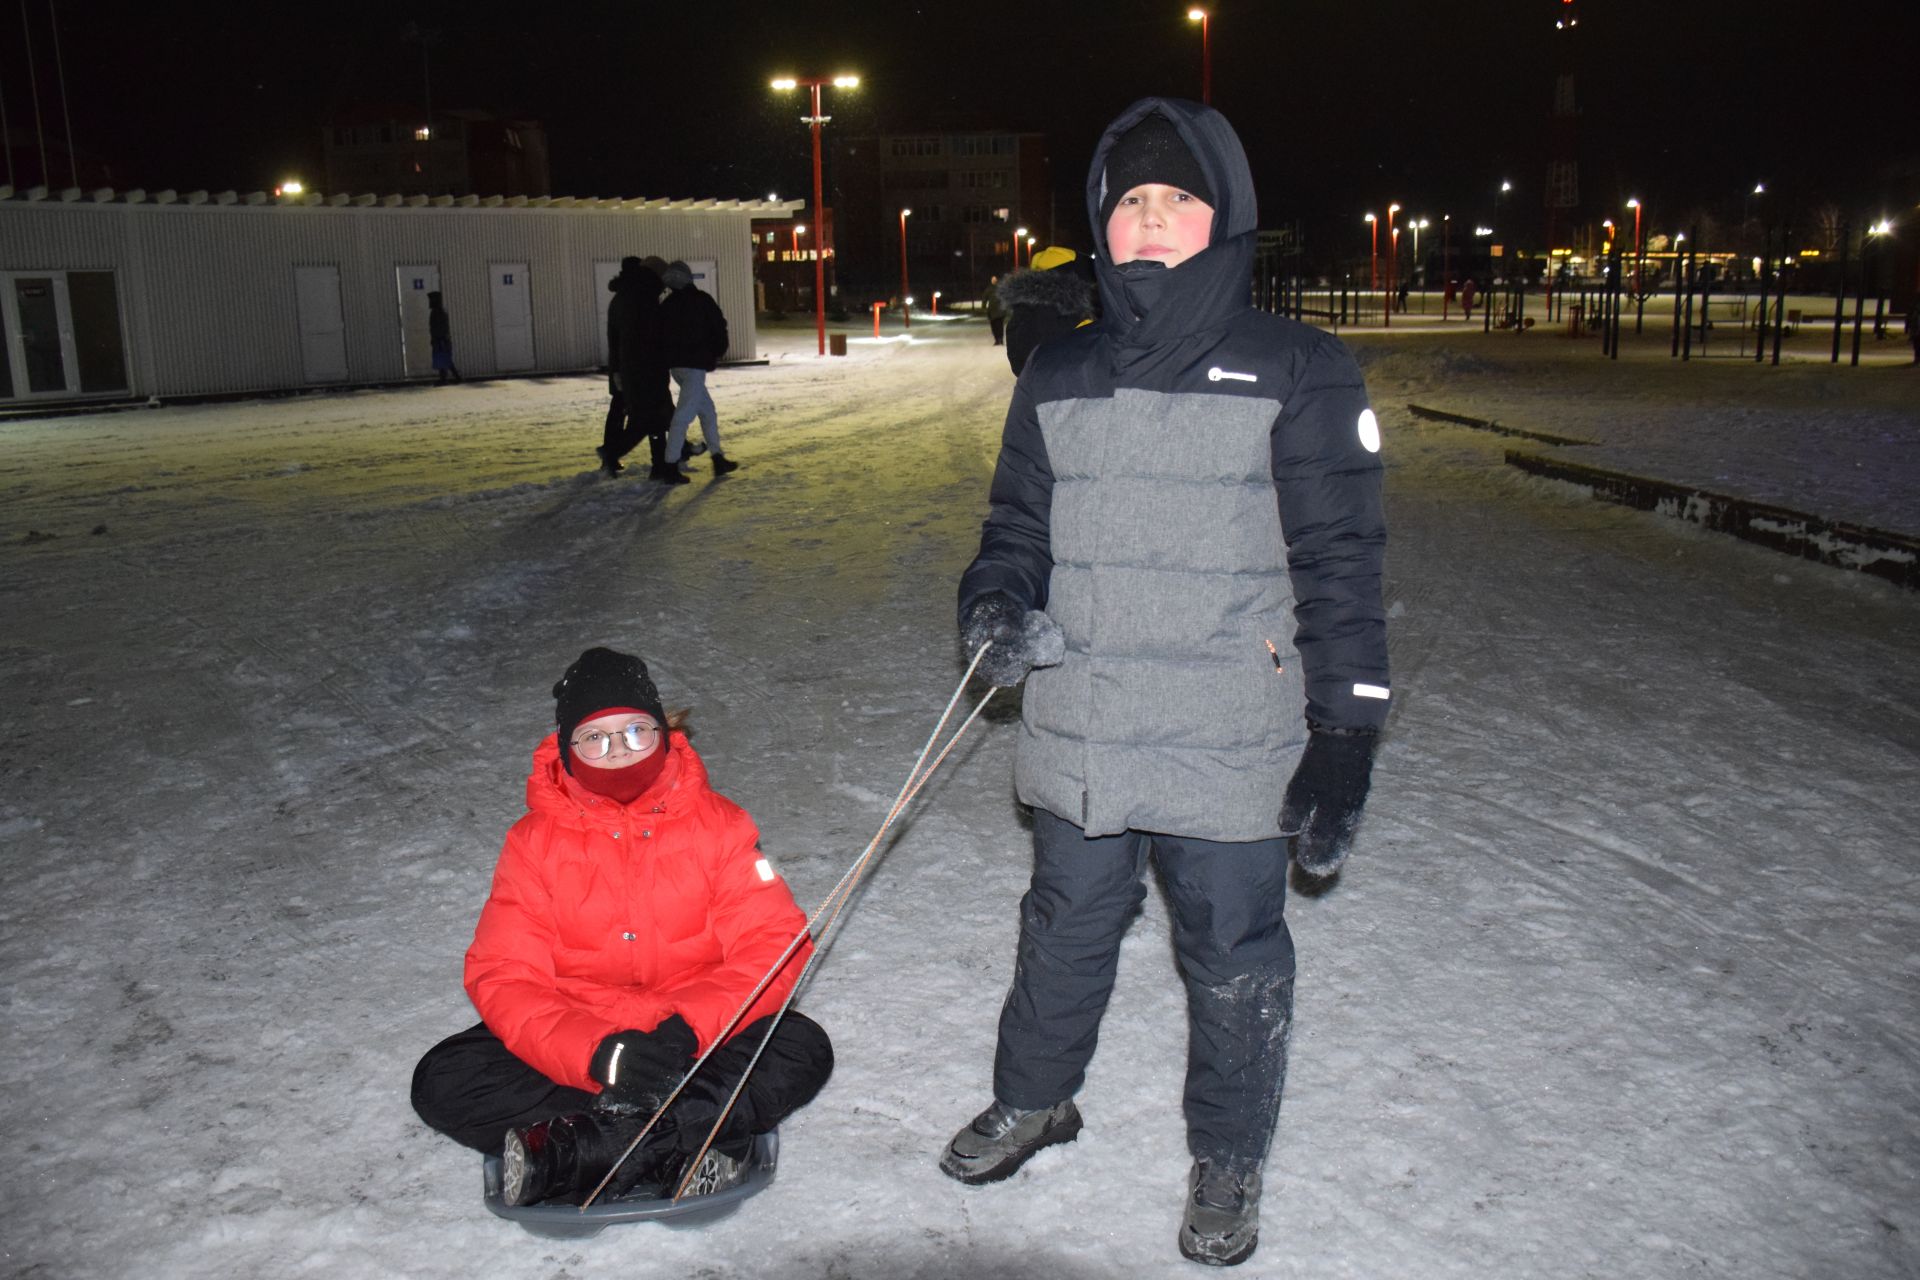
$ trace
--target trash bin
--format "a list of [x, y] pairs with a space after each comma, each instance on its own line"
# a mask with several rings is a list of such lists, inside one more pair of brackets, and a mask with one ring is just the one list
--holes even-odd
[[829, 353], [833, 356], [847, 356], [847, 335], [843, 332], [835, 332], [828, 335]]

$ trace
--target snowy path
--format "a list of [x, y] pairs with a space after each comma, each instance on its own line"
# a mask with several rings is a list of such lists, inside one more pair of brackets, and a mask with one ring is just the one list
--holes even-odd
[[[738, 1215], [703, 1232], [632, 1228], [571, 1245], [537, 1240], [483, 1213], [476, 1160], [418, 1125], [405, 1092], [418, 1053], [470, 1020], [458, 968], [559, 669], [588, 642], [627, 644], [648, 656], [670, 705], [687, 705], [716, 783], [760, 819], [767, 849], [811, 908], [867, 840], [958, 673], [950, 601], [978, 524], [1009, 381], [1000, 355], [975, 328], [828, 363], [784, 360], [714, 379], [738, 475], [675, 490], [588, 474], [602, 396], [583, 379], [125, 413], [0, 426], [0, 699], [0, 866], [5, 1219], [0, 1274], [30, 1276], [494, 1276], [1193, 1277], [1172, 1246], [1187, 1160], [1177, 1114], [1185, 1015], [1158, 895], [1135, 927], [1083, 1103], [1088, 1131], [999, 1188], [960, 1189], [933, 1166], [940, 1143], [986, 1099], [994, 1020], [1008, 973], [1028, 836], [1010, 794], [1009, 709], [942, 773], [881, 865], [805, 1002], [834, 1035], [840, 1067], [821, 1099], [787, 1126], [780, 1179]], [[1434, 372], [1369, 359], [1388, 430], [1396, 711], [1360, 853], [1336, 890], [1292, 907], [1302, 969], [1297, 1048], [1253, 1277], [1912, 1276], [1920, 1267], [1917, 917], [1920, 597], [1587, 499], [1500, 466], [1497, 438], [1405, 421]], [[1552, 430], [1550, 390], [1505, 379], [1500, 409]]]

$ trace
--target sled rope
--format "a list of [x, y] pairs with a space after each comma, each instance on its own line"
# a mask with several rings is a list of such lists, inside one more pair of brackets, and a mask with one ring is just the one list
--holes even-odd
[[888, 831], [995, 694], [997, 686], [983, 697], [929, 764], [927, 759], [948, 723], [970, 679], [991, 645], [990, 640], [976, 652], [873, 838], [738, 1007], [707, 1048], [693, 1063], [579, 1207], [584, 1213], [611, 1182], [624, 1162], [650, 1133], [709, 1058], [727, 1038], [805, 940], [817, 937], [817, 945], [774, 1017], [700, 1149], [688, 1163], [687, 1173], [674, 1193], [673, 1202], [678, 1203], [699, 1164], [731, 1112], [778, 1025], [804, 984]]

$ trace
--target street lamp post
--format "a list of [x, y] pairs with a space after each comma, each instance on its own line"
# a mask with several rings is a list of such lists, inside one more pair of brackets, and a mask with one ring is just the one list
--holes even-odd
[[1419, 249], [1419, 232], [1430, 225], [1429, 219], [1422, 218], [1417, 221], [1410, 219], [1409, 225], [1413, 232], [1413, 260], [1411, 266], [1414, 276], [1414, 280], [1418, 282], [1422, 293], [1422, 314], [1424, 314], [1426, 283], [1424, 268]]
[[1028, 236], [1028, 228], [1019, 226], [1014, 232], [1013, 255], [1013, 268], [1018, 271], [1020, 264], [1020, 242]]
[[1453, 297], [1454, 289], [1450, 261], [1450, 215], [1443, 215], [1443, 322], [1450, 317], [1450, 305]]
[[901, 277], [901, 288], [903, 327], [910, 328], [910, 309], [907, 304], [909, 293], [907, 245], [906, 231], [908, 218], [913, 211], [909, 208], [902, 208], [899, 213]]
[[1398, 229], [1394, 226], [1394, 218], [1401, 209], [1399, 203], [1395, 202], [1389, 204], [1388, 219], [1390, 257], [1387, 282], [1387, 295], [1384, 300], [1383, 312], [1389, 325], [1394, 302], [1396, 297], [1398, 269], [1397, 244]]
[[[792, 260], [794, 265], [790, 276], [797, 282], [803, 278], [804, 268], [801, 264], [805, 261], [800, 257], [799, 240], [800, 236], [806, 233], [808, 227], [804, 224], [796, 224], [792, 229]], [[797, 301], [797, 283], [795, 292]]]
[[1629, 198], [1626, 206], [1634, 211], [1635, 272], [1636, 334], [1642, 333], [1644, 313], [1643, 271], [1644, 267], [1644, 242], [1642, 234], [1642, 203], [1636, 198]]
[[1378, 256], [1377, 251], [1378, 229], [1378, 221], [1375, 213], [1369, 212], [1363, 216], [1370, 229], [1370, 261], [1369, 284], [1370, 292], [1378, 292]]
[[[810, 91], [811, 114], [803, 119], [811, 128], [813, 192], [815, 215], [824, 224], [821, 141], [821, 127], [829, 118], [822, 113], [821, 88], [829, 83], [837, 88], [851, 89], [859, 86], [858, 76], [842, 74], [828, 78], [779, 77], [771, 82], [776, 91], [790, 91], [805, 85]], [[815, 235], [815, 301], [818, 354], [824, 357], [827, 349], [825, 327], [824, 243], [821, 236]]]
[[1189, 21], [1199, 22], [1202, 33], [1203, 68], [1202, 89], [1202, 101], [1206, 106], [1211, 104], [1210, 15], [1208, 10], [1198, 7], [1192, 7], [1187, 14]]

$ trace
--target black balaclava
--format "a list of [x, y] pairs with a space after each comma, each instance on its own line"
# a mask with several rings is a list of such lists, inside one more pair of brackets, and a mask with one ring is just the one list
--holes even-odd
[[659, 755], [664, 757], [670, 742], [662, 700], [642, 659], [599, 646], [585, 650], [553, 687], [561, 760], [566, 771], [573, 774], [570, 743], [577, 725], [607, 709], [627, 707], [646, 712], [662, 729]]
[[1211, 206], [1217, 201], [1202, 168], [1170, 120], [1157, 114], [1147, 116], [1118, 139], [1106, 158], [1105, 187], [1098, 210], [1102, 228], [1111, 218], [1119, 200], [1132, 188], [1149, 182], [1180, 188]]

